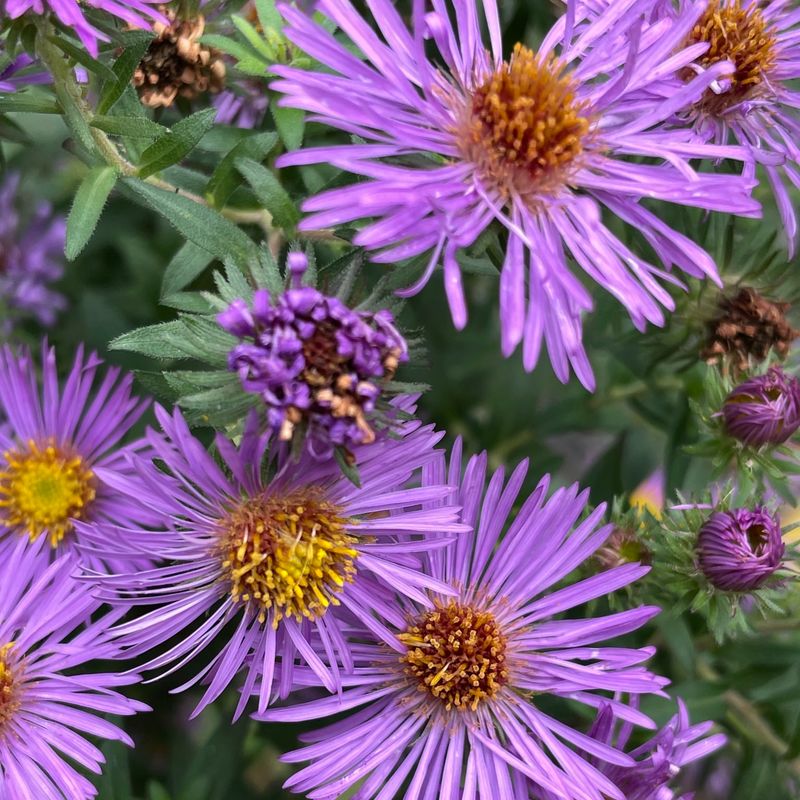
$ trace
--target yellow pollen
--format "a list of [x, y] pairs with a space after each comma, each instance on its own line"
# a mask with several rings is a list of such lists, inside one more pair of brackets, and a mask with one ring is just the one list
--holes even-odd
[[358, 554], [353, 546], [357, 541], [346, 528], [354, 522], [342, 516], [342, 509], [324, 500], [318, 490], [313, 488], [284, 497], [257, 497], [247, 499], [221, 523], [223, 534], [221, 545], [222, 565], [229, 579], [232, 599], [257, 609], [260, 622], [265, 622], [269, 610], [274, 608], [273, 623], [275, 628], [284, 617], [313, 619], [324, 615], [330, 606], [340, 604], [336, 596], [355, 575], [355, 560]]
[[510, 59], [473, 91], [459, 134], [459, 145], [464, 157], [475, 164], [482, 179], [507, 199], [514, 194], [533, 201], [540, 195], [553, 195], [566, 185], [578, 164], [590, 126], [590, 119], [584, 114], [586, 106], [576, 98], [575, 81], [564, 73], [564, 66], [552, 57], [542, 61], [529, 49], [518, 43]]
[[[708, 43], [710, 48], [696, 62], [705, 69], [723, 60], [730, 60], [735, 68], [730, 89], [720, 95], [708, 90], [699, 104], [700, 109], [710, 114], [718, 114], [756, 94], [765, 80], [765, 76], [775, 66], [777, 58], [775, 32], [769, 25], [758, 5], [753, 3], [743, 7], [741, 0], [735, 0], [722, 7], [721, 0], [712, 0], [691, 32], [687, 44]], [[685, 75], [687, 79], [693, 77], [695, 73], [687, 69]]]
[[19, 706], [18, 694], [16, 690], [16, 679], [11, 664], [11, 653], [14, 642], [0, 646], [0, 734], [3, 727], [10, 719]]
[[85, 518], [87, 510], [96, 497], [94, 475], [79, 456], [64, 451], [51, 442], [41, 446], [31, 440], [26, 447], [6, 451], [0, 464], [0, 523], [7, 527], [21, 529], [33, 540], [46, 533], [52, 547], [56, 547], [73, 529], [73, 521]]
[[408, 650], [400, 659], [405, 668], [405, 674], [417, 682], [419, 690], [427, 693], [442, 703], [447, 710], [476, 710], [482, 701], [493, 698], [507, 682], [508, 675], [506, 664], [506, 639], [494, 617], [491, 613], [452, 601], [448, 605], [422, 615], [399, 638]]

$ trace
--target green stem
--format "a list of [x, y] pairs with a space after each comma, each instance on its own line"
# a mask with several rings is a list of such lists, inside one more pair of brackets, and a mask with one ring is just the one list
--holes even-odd
[[[38, 19], [37, 50], [43, 63], [53, 76], [53, 86], [71, 132], [83, 149], [100, 156], [105, 163], [113, 167], [123, 176], [137, 177], [138, 167], [125, 158], [111, 138], [104, 131], [92, 126], [94, 112], [87, 102], [68, 59], [49, 38], [53, 33], [53, 28], [46, 18], [42, 17]], [[253, 224], [260, 227], [268, 241], [274, 241], [277, 236], [282, 236], [281, 231], [272, 226], [272, 216], [264, 209], [245, 210], [241, 209], [224, 208], [218, 211], [225, 217], [238, 224]], [[174, 194], [179, 194], [201, 205], [211, 206], [203, 196], [180, 188], [169, 182], [155, 176], [142, 179], [149, 184]], [[307, 238], [325, 241], [338, 240], [333, 231], [321, 230], [304, 233]]]

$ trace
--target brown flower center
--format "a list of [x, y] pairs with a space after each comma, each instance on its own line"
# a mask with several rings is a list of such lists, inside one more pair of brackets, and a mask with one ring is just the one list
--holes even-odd
[[585, 114], [585, 104], [577, 100], [574, 81], [564, 73], [564, 66], [554, 59], [541, 60], [529, 49], [518, 43], [511, 58], [473, 92], [459, 136], [459, 144], [465, 158], [475, 163], [481, 178], [507, 198], [512, 195], [529, 196], [556, 193], [566, 184], [582, 153], [591, 122]]
[[11, 661], [13, 642], [0, 646], [0, 734], [4, 726], [8, 722], [19, 707], [19, 701], [17, 689], [17, 679]]
[[[756, 93], [765, 80], [765, 76], [775, 65], [777, 57], [775, 32], [769, 25], [757, 3], [752, 3], [743, 8], [741, 0], [735, 0], [723, 6], [721, 0], [712, 0], [690, 34], [687, 44], [708, 43], [710, 48], [696, 62], [703, 67], [707, 68], [723, 60], [730, 60], [735, 67], [729, 90], [720, 95], [708, 90], [700, 103], [701, 110], [711, 114], [719, 114]], [[687, 70], [687, 79], [695, 74]]]
[[324, 500], [315, 489], [282, 497], [256, 497], [247, 499], [221, 523], [223, 533], [221, 548], [222, 565], [229, 580], [232, 599], [257, 609], [260, 621], [265, 622], [269, 609], [274, 609], [273, 622], [275, 626], [285, 617], [313, 619], [322, 616], [330, 606], [340, 604], [336, 596], [355, 575], [356, 538], [349, 534], [346, 526], [353, 523], [343, 516], [343, 509]]
[[428, 693], [442, 703], [448, 711], [452, 709], [475, 711], [482, 701], [493, 698], [507, 681], [506, 655], [507, 641], [492, 613], [452, 601], [448, 605], [424, 614], [398, 637], [408, 650], [400, 659], [406, 674], [418, 683], [419, 690]]

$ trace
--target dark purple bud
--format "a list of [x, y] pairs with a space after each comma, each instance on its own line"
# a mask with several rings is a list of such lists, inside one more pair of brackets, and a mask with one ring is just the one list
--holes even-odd
[[778, 517], [759, 505], [752, 509], [743, 508], [712, 514], [699, 532], [696, 546], [699, 567], [711, 584], [721, 590], [737, 592], [752, 591], [762, 586], [781, 565], [785, 549]]
[[786, 441], [800, 428], [800, 381], [788, 375], [780, 367], [773, 367], [765, 374], [748, 379], [735, 388], [728, 396], [723, 406], [722, 413], [727, 431], [731, 436], [748, 445], [755, 447], [767, 444], [778, 444]]

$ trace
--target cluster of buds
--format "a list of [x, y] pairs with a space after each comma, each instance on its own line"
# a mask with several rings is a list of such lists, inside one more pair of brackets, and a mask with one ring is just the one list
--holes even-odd
[[236, 301], [217, 317], [223, 328], [243, 341], [229, 353], [229, 368], [237, 373], [245, 390], [260, 395], [266, 406], [269, 425], [283, 442], [291, 440], [299, 426], [304, 426], [312, 454], [321, 458], [329, 457], [333, 445], [348, 449], [375, 441], [375, 431], [370, 420], [381, 392], [381, 384], [392, 379], [400, 362], [407, 359], [406, 343], [395, 327], [392, 314], [386, 310], [370, 313], [352, 310], [337, 298], [325, 295], [315, 288], [299, 284], [307, 265], [305, 254], [293, 253], [288, 256], [293, 285], [274, 300], [266, 290], [255, 291], [252, 307], [242, 300]]
[[161, 6], [160, 11], [169, 21], [168, 25], [156, 21], [153, 26], [156, 36], [134, 72], [133, 81], [142, 102], [151, 108], [170, 107], [179, 96], [190, 100], [205, 92], [218, 93], [224, 88], [226, 68], [220, 52], [199, 42], [206, 26], [202, 14], [192, 19], [181, 19], [177, 17], [175, 11]]

